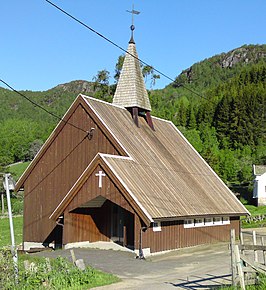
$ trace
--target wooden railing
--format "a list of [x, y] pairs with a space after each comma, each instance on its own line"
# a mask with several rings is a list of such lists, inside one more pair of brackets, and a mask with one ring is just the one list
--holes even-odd
[[230, 241], [231, 256], [232, 286], [240, 285], [241, 289], [245, 289], [245, 285], [256, 284], [258, 281], [258, 274], [266, 274], [266, 247], [264, 241], [265, 236], [257, 234], [255, 231], [250, 232], [248, 231], [241, 231], [240, 237], [240, 241], [236, 243], [235, 235], [235, 231], [231, 229], [231, 243]]

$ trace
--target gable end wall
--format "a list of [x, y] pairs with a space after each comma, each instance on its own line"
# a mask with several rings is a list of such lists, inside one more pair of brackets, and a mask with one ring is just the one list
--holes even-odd
[[68, 122], [87, 131], [94, 127], [92, 140], [85, 138], [86, 133], [68, 124], [64, 125], [53, 141], [46, 150], [27, 178], [24, 183], [24, 223], [23, 240], [31, 242], [43, 242], [52, 231], [56, 225], [54, 221], [50, 220], [49, 217], [54, 210], [82, 173], [98, 152], [116, 155], [119, 155], [118, 148], [116, 149], [114, 144], [101, 129], [97, 126], [97, 122], [89, 114], [83, 106], [79, 104], [68, 120]]
[[[110, 241], [111, 214], [110, 207], [107, 206], [109, 201], [132, 213], [134, 216], [135, 211], [122, 193], [112, 181], [109, 176], [100, 165], [98, 165], [77, 193], [64, 212], [64, 225], [63, 244], [86, 241], [92, 242], [99, 241]], [[84, 204], [97, 198], [100, 195], [108, 200], [99, 208], [83, 208], [79, 214], [74, 211], [79, 208]], [[99, 181], [96, 175], [101, 170], [106, 174], [103, 178], [101, 189], [99, 186]], [[101, 232], [97, 226], [97, 223], [103, 225], [103, 229]]]

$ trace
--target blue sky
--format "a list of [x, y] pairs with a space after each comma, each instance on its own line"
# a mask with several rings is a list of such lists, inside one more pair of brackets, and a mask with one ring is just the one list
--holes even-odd
[[[10, 0], [1, 2], [0, 11], [1, 40], [0, 45], [0, 78], [7, 82], [17, 90], [46, 90], [59, 84], [79, 79], [91, 81], [99, 70], [107, 69], [113, 77], [116, 61], [122, 52], [101, 38], [72, 20], [54, 8], [44, 0]], [[266, 0], [134, 0], [135, 9], [141, 12], [135, 19], [135, 40], [139, 57], [143, 60], [174, 79], [182, 71], [194, 63], [217, 54], [228, 51], [246, 44], [265, 44], [266, 30]], [[100, 1], [80, 0], [53, 0], [54, 3], [121, 46], [126, 49], [130, 36], [131, 15], [125, 11], [132, 9], [132, 1], [126, 0], [104, 0]], [[162, 88], [170, 82], [162, 76], [157, 82], [156, 88]]]

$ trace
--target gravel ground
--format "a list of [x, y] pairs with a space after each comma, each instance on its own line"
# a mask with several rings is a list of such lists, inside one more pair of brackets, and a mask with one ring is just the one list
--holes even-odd
[[[216, 288], [224, 284], [230, 284], [231, 279], [230, 274], [230, 253], [228, 244], [220, 243], [220, 244], [200, 246], [174, 251], [164, 254], [153, 256], [144, 260], [136, 259], [135, 254], [131, 252], [97, 249], [75, 248], [74, 252], [77, 259], [82, 258], [86, 264], [106, 272], [114, 274], [121, 278], [122, 282], [102, 287], [96, 289], [200, 289], [205, 289]], [[57, 250], [50, 252], [41, 252], [36, 255], [44, 256], [52, 258], [58, 256], [66, 257], [71, 260], [70, 250]]]

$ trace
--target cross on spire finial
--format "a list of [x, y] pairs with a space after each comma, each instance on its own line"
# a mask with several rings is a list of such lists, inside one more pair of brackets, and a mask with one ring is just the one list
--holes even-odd
[[140, 12], [136, 10], [134, 10], [134, 4], [132, 5], [132, 9], [131, 11], [127, 10], [126, 11], [132, 14], [132, 23], [130, 27], [131, 31], [131, 38], [130, 42], [134, 42], [133, 37], [133, 32], [135, 28], [134, 23], [134, 14], [136, 15], [140, 14]]

